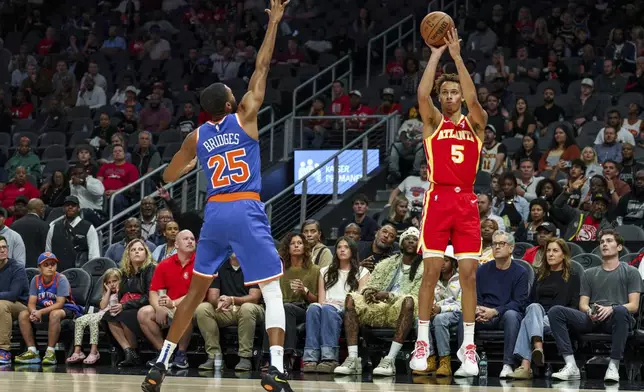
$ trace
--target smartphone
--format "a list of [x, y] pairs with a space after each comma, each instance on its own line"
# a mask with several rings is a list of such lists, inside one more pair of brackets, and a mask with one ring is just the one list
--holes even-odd
[[591, 304], [590, 307], [591, 311], [591, 315], [595, 316], [598, 312], [599, 310], [597, 305], [595, 304]]

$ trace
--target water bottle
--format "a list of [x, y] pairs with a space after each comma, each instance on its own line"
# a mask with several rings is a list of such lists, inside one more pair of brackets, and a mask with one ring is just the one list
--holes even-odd
[[487, 384], [488, 368], [488, 360], [485, 352], [482, 352], [482, 354], [479, 360], [479, 386], [486, 386]]

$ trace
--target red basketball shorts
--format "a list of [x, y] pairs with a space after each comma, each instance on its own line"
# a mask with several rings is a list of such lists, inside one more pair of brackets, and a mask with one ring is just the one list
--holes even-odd
[[464, 189], [460, 187], [431, 184], [430, 188], [426, 193], [421, 228], [421, 237], [419, 243], [419, 253], [422, 252], [423, 258], [432, 257], [443, 257], [446, 248], [450, 240], [454, 248], [454, 254], [457, 259], [477, 258], [480, 256], [482, 243], [480, 231], [480, 220], [478, 208], [478, 199], [471, 188]]

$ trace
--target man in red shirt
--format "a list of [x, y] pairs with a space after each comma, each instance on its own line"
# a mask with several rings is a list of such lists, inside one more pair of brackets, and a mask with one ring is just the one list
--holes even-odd
[[386, 65], [386, 72], [389, 76], [391, 81], [400, 81], [405, 73], [405, 48], [399, 47], [395, 49], [394, 55], [394, 59]]
[[537, 228], [537, 241], [538, 245], [527, 250], [522, 258], [524, 260], [535, 266], [535, 268], [538, 267], [545, 252], [545, 248], [547, 241], [552, 238], [556, 237], [557, 227], [553, 223], [549, 222], [544, 222], [539, 226]]
[[306, 57], [303, 51], [299, 47], [299, 43], [297, 37], [290, 37], [288, 40], [288, 46], [287, 50], [278, 54], [275, 61], [279, 64], [288, 64], [298, 66], [306, 63]]
[[346, 120], [347, 124], [346, 127], [348, 131], [360, 132], [364, 131], [369, 123], [373, 122], [373, 119], [368, 119], [363, 117], [374, 115], [374, 110], [370, 107], [361, 103], [362, 96], [361, 92], [357, 90], [352, 90], [349, 95], [350, 99], [350, 106], [341, 113], [342, 116], [354, 116], [350, 119]]
[[52, 27], [48, 27], [46, 31], [45, 37], [40, 40], [37, 45], [37, 53], [42, 56], [44, 56], [52, 52], [52, 49], [57, 43], [55, 39], [56, 30]]
[[[177, 307], [185, 297], [188, 292], [192, 276], [196, 251], [196, 243], [194, 235], [188, 230], [183, 230], [177, 234], [175, 242], [177, 253], [162, 261], [157, 265], [152, 278], [149, 291], [149, 305], [143, 307], [137, 312], [138, 320], [146, 337], [159, 352], [165, 342], [161, 329], [168, 328], [172, 321]], [[186, 352], [192, 333], [192, 323], [178, 343], [178, 349], [175, 354], [172, 366], [184, 369], [188, 368]], [[147, 363], [149, 367], [153, 366], [157, 357]]]
[[[97, 179], [103, 183], [105, 190], [105, 195], [109, 198], [114, 193], [120, 189], [138, 180], [139, 176], [138, 169], [132, 164], [125, 160], [125, 151], [123, 146], [115, 145], [112, 152], [114, 162], [103, 164], [99, 169], [97, 175]], [[114, 214], [122, 211], [129, 206], [129, 198], [122, 193], [117, 195], [114, 201]]]
[[350, 100], [349, 96], [345, 92], [345, 87], [344, 82], [340, 80], [333, 81], [332, 90], [332, 97], [331, 114], [336, 116], [340, 115], [344, 110], [350, 106]]
[[377, 114], [381, 114], [386, 115], [396, 112], [402, 115], [402, 109], [400, 104], [395, 102], [395, 93], [393, 88], [388, 87], [383, 89], [381, 96], [382, 98], [382, 103], [377, 110]]
[[15, 201], [19, 196], [25, 196], [28, 200], [34, 198], [40, 198], [40, 191], [33, 185], [27, 181], [27, 176], [26, 169], [20, 165], [16, 170], [14, 180], [8, 183], [0, 193], [0, 205], [4, 207], [8, 210], [13, 213]]

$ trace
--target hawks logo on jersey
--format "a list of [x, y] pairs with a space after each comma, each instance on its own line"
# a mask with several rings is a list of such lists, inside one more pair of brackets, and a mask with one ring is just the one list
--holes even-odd
[[449, 118], [443, 115], [441, 122], [434, 133], [424, 141], [428, 161], [429, 181], [439, 185], [449, 185], [471, 187], [474, 183], [479, 163], [482, 142], [475, 133], [468, 119], [464, 116], [456, 123], [452, 122]]

